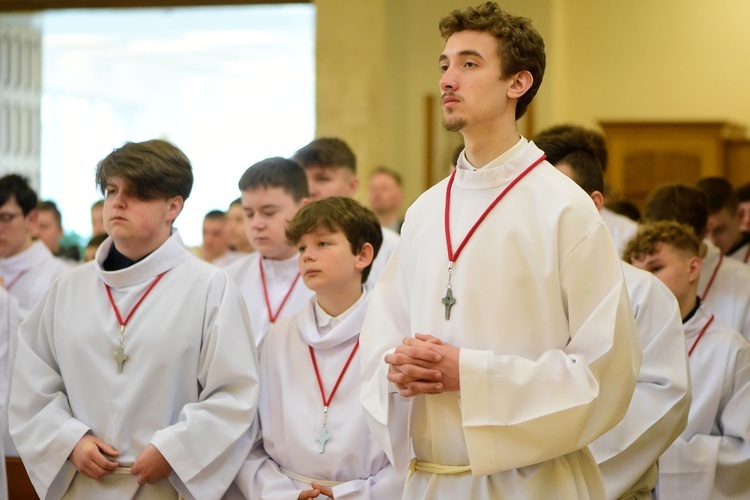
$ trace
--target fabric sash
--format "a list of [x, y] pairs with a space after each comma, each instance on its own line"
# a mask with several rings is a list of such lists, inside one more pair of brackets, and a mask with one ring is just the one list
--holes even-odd
[[[132, 475], [131, 472], [131, 466], [118, 466], [113, 472], [113, 474], [118, 475]], [[184, 497], [182, 495], [178, 493], [178, 500], [184, 500]]]
[[442, 475], [449, 475], [458, 474], [471, 471], [471, 466], [469, 465], [459, 466], [438, 464], [420, 461], [415, 458], [410, 463], [409, 470], [406, 479], [407, 484], [416, 471]]
[[334, 487], [344, 483], [340, 482], [331, 481], [316, 479], [297, 474], [286, 469], [282, 467], [279, 467], [281, 472], [285, 475], [291, 478], [304, 483], [309, 484], [314, 482], [327, 487]]

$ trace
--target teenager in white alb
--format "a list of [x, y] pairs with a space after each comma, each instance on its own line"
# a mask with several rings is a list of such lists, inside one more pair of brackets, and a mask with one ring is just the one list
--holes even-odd
[[[0, 178], [0, 281], [8, 292], [10, 298], [23, 317], [31, 310], [56, 279], [70, 268], [70, 264], [63, 260], [55, 257], [49, 249], [41, 240], [33, 241], [32, 233], [39, 217], [37, 206], [38, 198], [25, 177], [14, 174], [10, 174]], [[20, 460], [14, 444], [7, 431], [3, 435], [8, 474], [16, 480], [10, 485], [28, 489], [29, 485], [26, 470]], [[21, 492], [10, 491], [10, 496], [17, 496]], [[18, 333], [14, 330], [10, 334], [14, 340]], [[14, 356], [12, 349], [8, 356], [12, 360]]]
[[700, 180], [696, 186], [706, 194], [708, 208], [707, 237], [724, 255], [747, 264], [750, 260], [750, 236], [742, 231], [739, 209], [739, 201], [738, 196], [731, 184], [727, 179], [720, 177], [708, 177]]
[[702, 261], [697, 293], [703, 304], [720, 320], [750, 340], [750, 267], [737, 260], [725, 257], [717, 246], [706, 239], [708, 214], [707, 199], [702, 191], [691, 186], [675, 184], [662, 187], [651, 193], [644, 208], [643, 219], [649, 221], [672, 220], [691, 226], [698, 238], [702, 240], [700, 254]]
[[[347, 143], [341, 139], [332, 137], [316, 139], [300, 149], [293, 155], [292, 159], [304, 167], [308, 180], [311, 201], [336, 196], [353, 198], [361, 184], [356, 172], [356, 156]], [[374, 287], [390, 257], [398, 244], [399, 234], [394, 230], [382, 227], [383, 242], [380, 252], [373, 263], [367, 284], [370, 288]]]
[[[658, 477], [657, 459], [686, 427], [690, 402], [690, 386], [687, 354], [684, 348], [684, 335], [678, 303], [670, 290], [651, 274], [637, 269], [625, 262], [621, 262], [643, 353], [643, 358], [635, 391], [626, 416], [617, 426], [596, 440], [589, 446], [600, 468], [604, 481], [606, 498], [614, 500], [621, 498], [650, 499]], [[545, 151], [548, 161], [578, 184], [591, 198], [597, 208], [601, 211], [604, 199], [602, 192], [604, 188], [603, 169], [596, 153], [596, 136], [586, 129], [569, 126], [566, 131], [556, 134], [545, 134], [536, 141], [537, 146]]]
[[0, 276], [6, 289], [24, 312], [33, 308], [55, 279], [71, 267], [61, 259], [55, 258], [50, 251], [41, 240], [32, 241], [32, 229], [38, 216], [36, 193], [32, 190], [25, 178], [15, 174], [10, 174], [0, 179]]
[[190, 162], [180, 150], [166, 142], [157, 140], [126, 144], [109, 155], [97, 166], [96, 183], [106, 195], [103, 218], [109, 237], [98, 250], [95, 261], [73, 269], [54, 284], [20, 327], [10, 402], [10, 430], [40, 498], [176, 498], [218, 499], [226, 492], [249, 450], [257, 432], [256, 416], [258, 392], [257, 359], [247, 314], [239, 293], [223, 271], [196, 258], [186, 250], [173, 224], [191, 190], [193, 177]]
[[300, 251], [299, 266], [306, 284], [316, 293], [298, 313], [275, 324], [260, 346], [261, 392], [259, 407], [262, 435], [235, 481], [247, 498], [296, 498], [377, 499], [390, 500], [401, 496], [404, 480], [390, 464], [383, 450], [370, 433], [359, 400], [360, 386], [359, 335], [369, 300], [369, 290], [362, 286], [383, 240], [379, 222], [374, 214], [350, 198], [334, 197], [312, 203], [301, 210], [288, 226], [287, 235]]
[[301, 167], [290, 160], [278, 157], [261, 160], [246, 170], [239, 182], [248, 238], [257, 251], [236, 261], [225, 268], [230, 277], [236, 282], [247, 305], [256, 341], [259, 345], [270, 326], [280, 319], [295, 314], [313, 293], [306, 287], [300, 278], [297, 249], [288, 244], [285, 237], [286, 224], [308, 200], [307, 178]]
[[685, 329], [686, 347], [688, 351], [693, 394], [687, 428], [659, 459], [659, 475], [657, 495], [660, 500], [705, 499], [737, 499], [750, 497], [750, 428], [747, 421], [750, 414], [750, 344], [737, 332], [726, 325], [703, 306], [696, 294], [701, 264], [699, 253], [700, 244], [690, 227], [675, 222], [663, 221], [641, 227], [635, 239], [629, 244], [624, 257], [640, 268], [651, 271], [669, 287], [678, 299]]
[[[407, 212], [400, 243], [375, 288], [362, 332], [363, 404], [369, 415], [370, 427], [398, 470], [411, 469], [404, 491], [404, 498], [603, 498], [602, 478], [587, 445], [617, 424], [625, 414], [634, 389], [641, 357], [635, 326], [616, 250], [588, 195], [548, 163], [540, 149], [517, 134], [516, 123], [540, 85], [545, 61], [543, 42], [528, 20], [509, 15], [491, 2], [473, 9], [455, 11], [439, 23], [447, 41], [440, 59], [445, 127], [462, 132], [466, 146], [453, 176], [424, 193]], [[587, 279], [594, 268], [597, 279]]]

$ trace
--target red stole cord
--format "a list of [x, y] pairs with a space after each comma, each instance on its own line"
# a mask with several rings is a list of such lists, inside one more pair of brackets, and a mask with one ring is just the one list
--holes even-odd
[[265, 300], [269, 317], [270, 323], [274, 324], [291, 294], [296, 284], [300, 277], [300, 273], [298, 272], [289, 289], [278, 308], [275, 314], [273, 312], [271, 307], [262, 261], [262, 257], [260, 257], [258, 261], [259, 261], [260, 272], [263, 288]]
[[713, 321], [714, 319], [714, 315], [711, 315], [711, 316], [702, 329], [697, 337], [695, 341], [690, 348], [688, 354], [688, 356], [690, 356], [706, 331], [709, 326]]
[[450, 209], [451, 189], [455, 178], [456, 172], [455, 168], [451, 175], [446, 189], [445, 204], [445, 237], [449, 262], [456, 262], [463, 249], [476, 230], [490, 212], [511, 189], [535, 167], [545, 159], [547, 155], [543, 155], [534, 162], [513, 180], [509, 184], [495, 199], [487, 208], [475, 223], [464, 238], [455, 253], [453, 251], [450, 230]]
[[308, 346], [321, 395], [324, 409], [327, 409], [331, 402], [339, 386], [341, 381], [349, 366], [359, 346], [359, 341], [358, 339], [341, 372], [329, 397], [326, 399], [321, 376], [319, 372], [313, 347], [309, 345]]
[[26, 272], [25, 270], [18, 274], [20, 275], [15, 277], [13, 281], [6, 286], [6, 291], [10, 292], [11, 288], [23, 277]]
[[119, 310], [115, 303], [110, 290], [110, 288], [105, 282], [104, 286], [110, 302], [120, 326], [124, 329], [130, 319], [147, 296], [166, 273], [166, 270], [165, 272], [157, 276], [142, 295], [123, 321]]

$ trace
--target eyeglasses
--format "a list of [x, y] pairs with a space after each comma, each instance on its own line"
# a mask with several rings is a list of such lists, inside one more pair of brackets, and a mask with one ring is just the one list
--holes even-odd
[[0, 213], [0, 223], [9, 223], [15, 219], [16, 217], [23, 216], [23, 214], [21, 213]]

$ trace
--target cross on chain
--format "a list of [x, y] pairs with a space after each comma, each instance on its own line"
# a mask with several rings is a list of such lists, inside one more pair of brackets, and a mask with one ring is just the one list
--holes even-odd
[[452, 287], [447, 287], [445, 296], [441, 301], [445, 308], [445, 319], [449, 321], [451, 307], [455, 304], [456, 300], [453, 296], [452, 291]]

